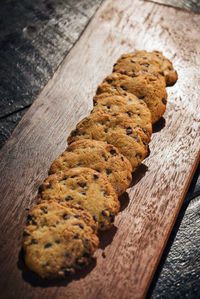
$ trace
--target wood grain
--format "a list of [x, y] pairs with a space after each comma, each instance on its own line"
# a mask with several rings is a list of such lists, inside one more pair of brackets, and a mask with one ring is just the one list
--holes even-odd
[[[186, 192], [199, 158], [200, 131], [199, 124], [199, 84], [200, 52], [199, 48], [200, 38], [199, 29], [200, 15], [141, 1], [106, 0], [102, 5], [81, 37], [65, 59], [20, 123], [0, 153], [1, 172], [0, 176], [1, 196], [1, 275], [1, 298], [143, 298], [146, 292]], [[97, 260], [90, 267], [73, 278], [62, 282], [42, 282], [39, 278], [24, 267], [21, 256], [21, 236], [27, 213], [26, 209], [34, 203], [37, 188], [46, 176], [51, 162], [65, 149], [67, 137], [78, 121], [89, 113], [96, 88], [103, 78], [111, 72], [113, 64], [120, 54], [133, 50], [133, 49], [160, 50], [172, 60], [180, 78], [176, 85], [168, 89], [169, 97], [167, 111], [155, 129], [150, 147], [151, 153], [134, 177], [134, 184], [124, 196], [124, 208], [116, 218], [115, 227], [101, 236], [101, 247], [96, 254]], [[103, 249], [106, 257], [102, 256]]]

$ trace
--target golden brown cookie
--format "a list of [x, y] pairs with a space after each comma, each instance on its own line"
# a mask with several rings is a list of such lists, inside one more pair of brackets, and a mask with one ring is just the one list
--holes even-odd
[[98, 141], [89, 139], [82, 139], [84, 140], [79, 140], [70, 144], [68, 147], [52, 164], [49, 171], [49, 175], [55, 173], [61, 170], [65, 170], [79, 166], [84, 167], [88, 167], [93, 169], [105, 175], [113, 187], [118, 196], [125, 192], [129, 186], [131, 182], [132, 178], [131, 171], [132, 173], [132, 167], [130, 163], [125, 156], [122, 155], [117, 148], [112, 145], [102, 141]]
[[78, 123], [75, 130], [73, 130], [68, 138], [68, 144], [78, 140], [85, 139], [92, 139], [104, 141], [113, 145], [118, 148], [121, 153], [130, 161], [134, 171], [137, 167], [142, 161], [148, 153], [148, 144], [150, 140], [149, 134], [145, 131], [138, 125], [129, 118], [128, 115], [117, 113], [104, 113], [99, 111], [92, 113], [87, 117], [85, 117], [82, 121]]
[[104, 93], [94, 97], [94, 108], [92, 112], [100, 111], [109, 112], [113, 112], [126, 113], [135, 123], [139, 125], [144, 129], [148, 131], [151, 137], [152, 131], [151, 113], [146, 104], [143, 100], [139, 100], [135, 95], [128, 93], [125, 94], [127, 95], [112, 95], [105, 93]]
[[138, 73], [133, 77], [132, 77], [118, 73], [113, 73], [106, 77], [101, 85], [100, 84], [97, 90], [97, 95], [99, 94], [106, 93], [124, 95], [126, 91], [135, 95], [146, 103], [151, 113], [152, 117], [152, 123], [156, 122], [161, 118], [165, 111], [167, 102], [167, 93], [165, 87], [165, 81], [164, 77], [159, 76], [159, 77], [146, 73]]
[[51, 175], [43, 182], [39, 189], [39, 193], [38, 197], [39, 201], [44, 200], [48, 200], [55, 199], [59, 202], [69, 202], [73, 204], [77, 204], [84, 208], [91, 214], [93, 218], [98, 224], [98, 228], [102, 230], [110, 228], [113, 224], [115, 215], [118, 213], [120, 206], [117, 196], [107, 178], [93, 169], [82, 167], [77, 167], [65, 171], [61, 171]]
[[178, 78], [177, 72], [174, 69], [172, 64], [169, 59], [168, 59], [164, 56], [163, 56], [162, 52], [157, 51], [149, 52], [148, 52], [144, 50], [142, 51], [135, 51], [131, 53], [121, 55], [121, 56], [117, 61], [113, 68], [113, 72], [116, 72], [130, 76], [134, 76], [137, 72], [147, 72], [154, 75], [158, 75], [158, 74], [164, 77], [166, 82], [166, 86], [171, 86], [175, 84]]
[[23, 241], [24, 259], [27, 266], [43, 278], [52, 279], [63, 278], [69, 275], [74, 274], [75, 270], [80, 269], [88, 264], [92, 257], [94, 252], [97, 248], [99, 243], [96, 233], [96, 225], [89, 213], [80, 207], [67, 204], [61, 205], [54, 201], [50, 201], [46, 202], [43, 202], [35, 206], [30, 212], [27, 218], [27, 223], [24, 229], [23, 236]]

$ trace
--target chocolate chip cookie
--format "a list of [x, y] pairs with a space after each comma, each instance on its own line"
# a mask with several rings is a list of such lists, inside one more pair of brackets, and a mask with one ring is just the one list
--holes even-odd
[[161, 118], [165, 111], [167, 102], [167, 93], [165, 87], [165, 79], [161, 76], [157, 77], [153, 75], [146, 73], [138, 73], [133, 77], [125, 75], [118, 73], [113, 73], [106, 77], [101, 85], [97, 89], [97, 95], [99, 94], [106, 93], [123, 95], [126, 91], [135, 95], [146, 103], [151, 113], [152, 117], [152, 123], [156, 122]]
[[55, 199], [59, 202], [69, 202], [73, 204], [78, 204], [89, 212], [97, 223], [100, 230], [104, 230], [110, 228], [113, 224], [115, 215], [118, 213], [120, 206], [116, 193], [114, 191], [112, 186], [105, 176], [94, 170], [89, 168], [77, 167], [65, 171], [61, 171], [51, 175], [43, 182], [39, 189], [38, 201]]
[[139, 125], [143, 128], [147, 130], [151, 137], [152, 131], [151, 113], [146, 104], [143, 100], [139, 100], [135, 95], [128, 93], [124, 95], [112, 95], [104, 93], [94, 97], [93, 101], [94, 103], [94, 109], [91, 111], [95, 112], [97, 111], [126, 113], [135, 123]]
[[148, 132], [132, 121], [128, 115], [117, 113], [105, 113], [100, 111], [92, 113], [77, 124], [76, 129], [72, 131], [68, 139], [68, 144], [78, 140], [85, 139], [93, 139], [98, 140], [105, 141], [113, 145], [118, 148], [120, 152], [130, 161], [134, 171], [146, 156], [148, 151], [148, 145], [150, 138]]
[[116, 72], [130, 76], [134, 76], [137, 72], [147, 72], [154, 75], [158, 75], [158, 74], [164, 77], [166, 82], [166, 86], [171, 86], [175, 84], [178, 78], [177, 72], [174, 70], [173, 65], [170, 61], [170, 60], [163, 56], [162, 52], [157, 51], [149, 52], [142, 50], [144, 51], [135, 51], [131, 53], [121, 55], [121, 56], [117, 61], [113, 68], [113, 71]]
[[96, 232], [96, 225], [89, 213], [82, 208], [68, 204], [62, 205], [54, 201], [45, 201], [35, 206], [28, 215], [27, 219], [27, 223], [24, 229], [23, 236], [23, 243], [24, 259], [27, 266], [43, 278], [49, 279], [64, 278], [69, 275], [73, 274], [77, 270], [89, 264], [95, 250], [97, 249], [99, 242]]
[[130, 163], [125, 156], [122, 155], [117, 148], [112, 145], [102, 141], [98, 141], [89, 139], [82, 139], [84, 140], [79, 140], [70, 144], [68, 147], [52, 164], [49, 171], [49, 175], [55, 173], [61, 170], [66, 170], [78, 166], [91, 168], [105, 175], [113, 187], [118, 196], [125, 192], [129, 186], [132, 178], [131, 171], [132, 173], [132, 167]]

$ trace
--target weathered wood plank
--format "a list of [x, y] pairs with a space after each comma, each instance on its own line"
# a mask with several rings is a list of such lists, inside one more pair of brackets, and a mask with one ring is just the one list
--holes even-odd
[[[53, 297], [82, 298], [142, 298], [145, 294], [170, 232], [198, 160], [199, 142], [199, 103], [198, 96], [200, 58], [199, 47], [200, 37], [198, 25], [200, 21], [199, 15], [140, 1], [107, 0], [103, 4], [82, 36], [29, 110], [0, 153], [0, 157], [2, 173], [0, 177], [1, 191], [1, 293], [4, 297], [49, 298]], [[169, 102], [165, 117], [165, 125], [161, 131], [153, 134], [150, 150], [151, 154], [144, 162], [145, 166], [141, 167], [141, 179], [129, 191], [129, 205], [117, 216], [114, 228], [102, 236], [102, 246], [96, 253], [97, 261], [87, 270], [66, 281], [59, 283], [48, 283], [42, 282], [24, 268], [19, 257], [21, 242], [21, 234], [26, 215], [26, 208], [33, 203], [39, 185], [45, 177], [52, 161], [66, 146], [66, 139], [71, 130], [80, 119], [89, 113], [92, 106], [92, 96], [95, 92], [97, 85], [112, 70], [112, 65], [120, 54], [137, 48], [150, 50], [158, 49], [163, 51], [165, 55], [172, 59], [179, 75], [179, 79], [176, 85], [169, 89]], [[102, 258], [102, 247], [106, 254], [106, 258]]]

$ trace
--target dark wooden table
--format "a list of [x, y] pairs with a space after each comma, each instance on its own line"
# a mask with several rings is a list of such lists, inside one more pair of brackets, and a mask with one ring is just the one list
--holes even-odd
[[[100, 0], [90, 0], [48, 1], [36, 1], [32, 2], [25, 0], [19, 2], [3, 0], [1, 4], [0, 17], [0, 63], [1, 67], [0, 78], [1, 79], [0, 94], [1, 99], [0, 106], [0, 145], [3, 146], [17, 124], [26, 112], [56, 70], [58, 66], [71, 48], [81, 35], [94, 13], [101, 3]], [[199, 173], [197, 169], [190, 187], [185, 199], [161, 260], [149, 290], [147, 297], [156, 298], [196, 298], [200, 297], [199, 279], [200, 279], [200, 241], [199, 237], [200, 231], [199, 219], [200, 209], [200, 199], [199, 192], [200, 188]], [[199, 12], [199, 5], [198, 1], [164, 1], [169, 5], [175, 5], [190, 9]]]

